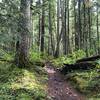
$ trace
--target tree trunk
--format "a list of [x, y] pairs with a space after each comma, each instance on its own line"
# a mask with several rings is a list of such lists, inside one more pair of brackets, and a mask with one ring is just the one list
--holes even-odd
[[44, 4], [44, 0], [43, 0], [42, 7], [42, 13], [41, 26], [41, 43], [40, 48], [41, 52], [44, 52], [44, 41], [45, 29], [45, 17]]
[[89, 41], [89, 49], [91, 50], [92, 49], [91, 38], [91, 11], [90, 13], [91, 8], [89, 6], [88, 9], [88, 29]]
[[59, 12], [60, 6], [60, 2], [61, 1], [57, 0], [57, 42], [55, 54], [54, 56], [57, 57], [59, 56]]
[[83, 33], [83, 38], [84, 40], [83, 41], [84, 49], [86, 53], [86, 56], [88, 56], [88, 47], [87, 44], [88, 46], [87, 37], [87, 33], [86, 28], [87, 30], [86, 23], [87, 25], [86, 20], [86, 9], [85, 0], [84, 0], [83, 4], [84, 14], [84, 20]]
[[[41, 49], [40, 45], [41, 47], [41, 15], [39, 12], [38, 16], [39, 17], [38, 20], [38, 45], [37, 43], [38, 47], [38, 51], [40, 52], [40, 47]], [[41, 3], [41, 0], [38, 0], [38, 4], [40, 7]], [[38, 11], [40, 12], [41, 10]]]
[[79, 48], [77, 49], [81, 49], [81, 0], [78, 0], [78, 37], [79, 35], [78, 40], [79, 46], [78, 44]]
[[53, 40], [52, 27], [52, 18], [51, 20], [52, 16], [51, 13], [52, 15], [51, 10], [51, 1], [49, 1], [49, 31], [50, 39], [49, 43], [50, 41], [49, 45], [51, 42], [51, 50], [50, 50], [52, 55], [54, 55], [54, 49]]
[[75, 38], [75, 50], [78, 50], [78, 39], [77, 28], [76, 30], [77, 27], [76, 16], [77, 18], [76, 13], [76, 7], [75, 9], [76, 5], [76, 0], [74, 0], [74, 26]]
[[65, 9], [64, 20], [65, 20], [64, 23], [65, 28], [64, 33], [65, 31], [64, 39], [65, 37], [64, 42], [64, 48], [65, 46], [64, 54], [66, 55], [68, 53], [67, 50], [68, 46], [67, 48], [67, 34], [66, 30], [67, 32], [66, 28], [67, 24], [66, 26], [66, 20], [67, 16], [66, 18], [67, 12], [67, 4], [66, 0], [65, 1]]
[[69, 37], [70, 36], [69, 32], [70, 34], [69, 30], [70, 32], [69, 27], [69, 0], [67, 2], [67, 20], [68, 18], [67, 23], [67, 54], [71, 53], [70, 52], [70, 40]]
[[30, 18], [31, 18], [30, 15], [31, 17], [30, 10], [30, 4], [31, 4], [30, 0], [21, 0], [20, 13], [21, 11], [19, 21], [19, 41], [17, 41], [16, 46], [16, 57], [15, 58], [17, 66], [22, 67], [23, 67], [27, 66], [28, 58], [29, 51], [28, 44], [28, 40], [30, 32], [30, 23], [31, 25], [30, 21], [31, 23]]
[[100, 41], [99, 28], [98, 23], [99, 25], [98, 20], [99, 20], [98, 15], [98, 4], [97, 6], [97, 41], [98, 45], [97, 43], [98, 54], [100, 54], [100, 49], [99, 45]]

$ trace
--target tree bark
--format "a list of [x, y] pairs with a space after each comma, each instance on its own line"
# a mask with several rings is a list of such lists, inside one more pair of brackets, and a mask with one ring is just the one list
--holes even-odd
[[49, 43], [50, 41], [49, 45], [51, 42], [51, 54], [54, 55], [54, 49], [53, 40], [52, 27], [52, 21], [51, 17], [52, 19], [51, 6], [51, 0], [49, 2], [49, 31], [50, 39]]
[[44, 4], [44, 0], [43, 0], [42, 7], [42, 13], [41, 26], [41, 40], [40, 51], [43, 52], [44, 52], [44, 41], [45, 29], [45, 17]]
[[75, 9], [76, 5], [76, 0], [74, 0], [74, 26], [75, 38], [75, 50], [78, 50], [78, 36], [77, 29], [77, 25], [76, 16], [77, 18], [76, 13], [76, 7]]
[[59, 55], [59, 39], [60, 41], [59, 36], [59, 12], [60, 6], [60, 2], [61, 1], [57, 0], [57, 43], [55, 53], [55, 55], [53, 56], [58, 57]]
[[81, 42], [82, 35], [81, 26], [81, 0], [78, 0], [78, 49], [81, 49], [82, 43], [81, 44], [82, 40]]
[[31, 22], [30, 24], [31, 21], [30, 20], [31, 16], [30, 11], [30, 7], [31, 1], [29, 0], [21, 0], [20, 11], [19, 26], [18, 24], [19, 28], [19, 31], [18, 29], [19, 33], [19, 41], [17, 41], [16, 46], [16, 58], [15, 56], [16, 65], [20, 67], [24, 67], [27, 66], [28, 60], [28, 56], [29, 52], [28, 43], [29, 45], [28, 40], [30, 32], [30, 28]]
[[100, 49], [99, 45], [100, 41], [99, 29], [99, 25], [97, 24], [99, 24], [99, 20], [98, 11], [98, 4], [97, 7], [97, 23], [96, 21], [97, 27], [97, 44], [98, 42], [97, 46], [98, 54], [100, 54]]
[[86, 9], [85, 0], [83, 2], [84, 15], [84, 20], [83, 33], [83, 41], [84, 49], [86, 53], [87, 58], [88, 56], [88, 45], [87, 47], [88, 44], [87, 37], [87, 33], [86, 29], [87, 31], [86, 23], [87, 25], [86, 20]]

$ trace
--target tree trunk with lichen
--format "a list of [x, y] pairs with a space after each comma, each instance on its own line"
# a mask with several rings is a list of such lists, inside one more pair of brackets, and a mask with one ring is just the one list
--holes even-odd
[[19, 28], [18, 30], [19, 34], [19, 41], [17, 41], [16, 46], [16, 52], [15, 61], [17, 66], [22, 67], [26, 67], [28, 63], [28, 58], [29, 48], [28, 44], [29, 46], [29, 41], [28, 41], [31, 28], [30, 30], [31, 21], [30, 17], [31, 19], [30, 7], [31, 1], [29, 0], [21, 0], [20, 10], [19, 25], [18, 24]]

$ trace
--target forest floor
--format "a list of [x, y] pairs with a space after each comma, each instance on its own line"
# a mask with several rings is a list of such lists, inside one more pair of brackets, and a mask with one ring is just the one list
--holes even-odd
[[59, 72], [59, 71], [55, 69], [49, 64], [47, 64], [45, 68], [46, 71], [48, 75], [48, 86], [47, 91], [48, 97], [47, 95], [47, 100], [86, 100], [85, 97], [78, 92], [71, 86], [69, 82], [67, 82], [64, 78]]

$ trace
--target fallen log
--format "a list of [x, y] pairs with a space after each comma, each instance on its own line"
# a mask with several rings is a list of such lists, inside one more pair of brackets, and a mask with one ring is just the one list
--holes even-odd
[[89, 61], [94, 61], [100, 59], [100, 55], [96, 55], [98, 56], [95, 56], [84, 58], [77, 60], [76, 63], [84, 62]]
[[63, 64], [65, 65], [61, 68], [63, 69], [60, 69], [60, 72], [65, 75], [66, 74], [69, 72], [76, 71], [76, 70], [80, 70], [85, 71], [83, 70], [88, 70], [92, 69], [96, 67], [96, 63], [94, 62], [80, 62], [82, 63], [69, 64]]

